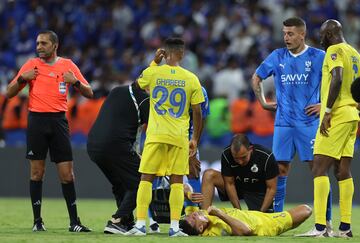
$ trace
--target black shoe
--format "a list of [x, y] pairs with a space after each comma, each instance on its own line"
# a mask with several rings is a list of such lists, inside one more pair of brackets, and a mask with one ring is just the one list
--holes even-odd
[[107, 234], [120, 234], [124, 235], [128, 230], [128, 227], [122, 224], [120, 223], [122, 222], [117, 223], [113, 223], [113, 222], [109, 220], [107, 223], [107, 224], [104, 229], [104, 233]]
[[149, 228], [149, 232], [150, 234], [154, 233], [152, 234], [156, 233], [160, 233], [160, 228], [158, 223], [154, 223], [150, 225]]
[[125, 227], [126, 231], [128, 231], [134, 227], [135, 225], [135, 221], [129, 221], [131, 222], [127, 221], [127, 222], [120, 221], [121, 224]]
[[34, 224], [32, 230], [33, 231], [35, 232], [40, 231], [46, 231], [46, 229], [43, 222], [41, 217], [39, 218], [35, 220], [34, 219]]
[[72, 232], [91, 232], [92, 230], [85, 226], [81, 224], [80, 219], [81, 218], [77, 218], [77, 222], [76, 223], [69, 226], [69, 231]]

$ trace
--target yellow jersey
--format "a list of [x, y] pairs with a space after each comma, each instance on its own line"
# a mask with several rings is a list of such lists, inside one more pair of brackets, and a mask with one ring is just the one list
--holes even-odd
[[[292, 218], [288, 212], [272, 213], [265, 213], [258, 211], [251, 211], [241, 210], [234, 208], [220, 208], [223, 212], [232, 217], [239, 220], [248, 226], [251, 230], [253, 235], [258, 236], [275, 236], [280, 234], [292, 228]], [[202, 234], [202, 236], [221, 236], [232, 235], [232, 231], [230, 226], [218, 217], [214, 216], [206, 215], [209, 219], [209, 224]]]
[[204, 97], [200, 83], [195, 74], [179, 66], [170, 66], [165, 64], [160, 66], [152, 65], [145, 69], [137, 80], [139, 85], [143, 89], [149, 89], [150, 93], [150, 109], [148, 126], [146, 134], [146, 143], [164, 143], [174, 145], [180, 147], [185, 147], [189, 146], [189, 112], [190, 106], [204, 102]]
[[357, 120], [359, 120], [358, 110], [356, 109], [357, 103], [353, 99], [351, 93], [351, 84], [355, 78], [359, 77], [359, 73], [360, 63], [359, 65], [360, 55], [353, 47], [346, 43], [341, 43], [334, 45], [332, 45], [327, 49], [323, 64], [322, 71], [321, 96], [321, 103], [320, 120], [322, 120], [326, 108], [332, 75], [331, 72], [335, 67], [343, 67], [343, 78], [339, 94], [332, 108], [332, 119], [331, 121], [332, 125]]

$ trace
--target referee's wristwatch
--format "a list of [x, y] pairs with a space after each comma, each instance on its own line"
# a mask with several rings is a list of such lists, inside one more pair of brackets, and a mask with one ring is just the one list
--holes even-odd
[[80, 84], [81, 84], [79, 80], [76, 81], [76, 82], [72, 84], [73, 87], [80, 88]]

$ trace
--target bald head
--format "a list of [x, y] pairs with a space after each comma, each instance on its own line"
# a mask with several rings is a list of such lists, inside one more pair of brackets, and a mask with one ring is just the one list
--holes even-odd
[[325, 31], [329, 31], [333, 33], [338, 33], [342, 32], [342, 26], [340, 22], [336, 20], [332, 19], [328, 19], [330, 20], [327, 20], [322, 24], [321, 29], [323, 29]]
[[343, 42], [345, 42], [343, 35], [342, 26], [340, 22], [336, 20], [332, 19], [330, 19], [325, 21], [322, 25], [320, 29], [320, 41], [322, 46], [326, 49], [331, 45], [337, 44]]

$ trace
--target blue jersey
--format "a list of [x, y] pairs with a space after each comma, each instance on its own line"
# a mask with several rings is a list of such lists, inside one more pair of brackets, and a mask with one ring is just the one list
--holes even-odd
[[325, 52], [319, 49], [311, 47], [307, 47], [303, 52], [297, 55], [293, 55], [287, 48], [282, 48], [274, 50], [261, 64], [256, 70], [256, 74], [263, 80], [273, 74], [276, 91], [277, 108], [275, 122], [275, 126], [296, 127], [307, 126], [311, 126], [318, 123], [318, 117], [314, 115], [308, 117], [305, 113], [305, 107], [312, 104], [320, 103], [320, 95], [321, 71]]
[[[203, 87], [202, 86], [202, 91], [205, 99], [203, 103], [201, 103], [202, 120], [203, 119], [205, 119], [210, 113], [209, 101], [206, 89]], [[189, 134], [189, 139], [190, 139], [193, 133], [193, 124], [192, 111], [190, 108], [190, 117]]]

